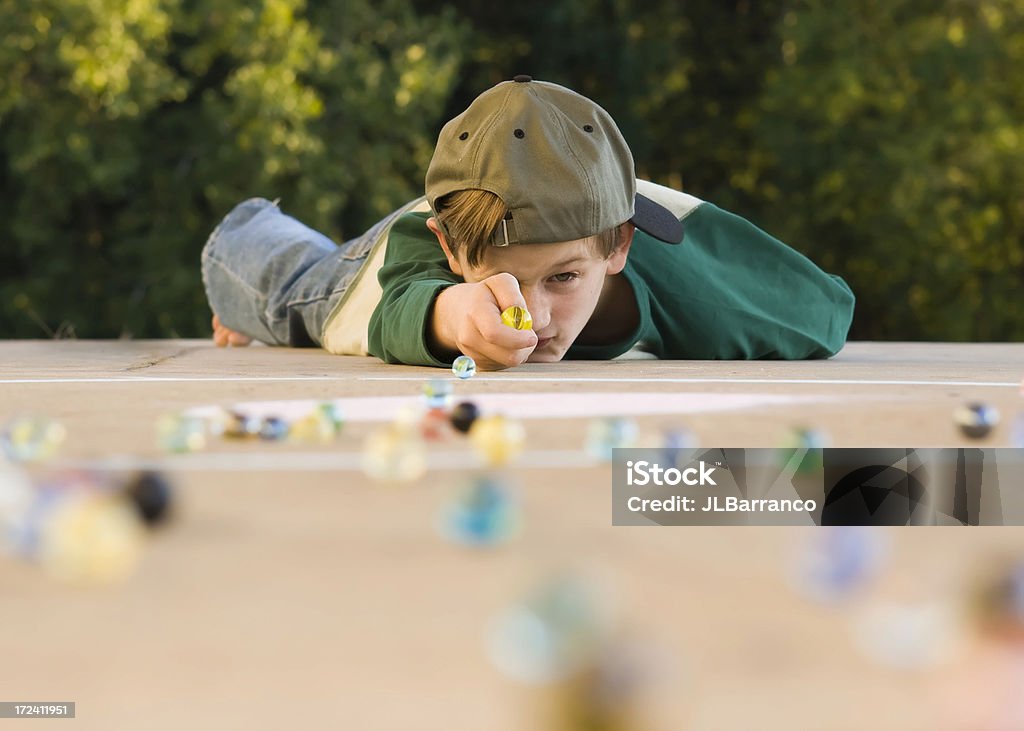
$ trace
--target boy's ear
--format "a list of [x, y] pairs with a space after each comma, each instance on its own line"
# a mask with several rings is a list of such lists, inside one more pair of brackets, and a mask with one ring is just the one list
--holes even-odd
[[619, 241], [618, 245], [611, 255], [607, 259], [607, 267], [606, 274], [611, 275], [620, 273], [625, 266], [634, 235], [635, 231], [635, 226], [630, 222], [625, 222], [619, 228], [618, 233]]
[[464, 276], [461, 265], [458, 259], [452, 252], [450, 248], [445, 234], [435, 217], [429, 217], [426, 222], [427, 227], [434, 233], [448, 261], [451, 271], [458, 276]]

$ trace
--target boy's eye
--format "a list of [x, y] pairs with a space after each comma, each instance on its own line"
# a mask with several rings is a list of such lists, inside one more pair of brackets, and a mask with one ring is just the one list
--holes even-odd
[[572, 281], [578, 278], [578, 273], [574, 272], [566, 272], [553, 275], [552, 280], [559, 283], [567, 283]]

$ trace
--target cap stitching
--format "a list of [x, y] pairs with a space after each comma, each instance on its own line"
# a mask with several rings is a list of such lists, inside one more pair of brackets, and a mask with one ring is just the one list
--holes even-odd
[[596, 198], [593, 183], [585, 166], [570, 143], [567, 131], [568, 126], [562, 118], [564, 113], [559, 109], [557, 114], [554, 115], [556, 122], [560, 128], [565, 146], [575, 161], [580, 172], [587, 185], [589, 193], [589, 201], [591, 205], [589, 230], [591, 228], [591, 235], [598, 233], [595, 229], [597, 217], [596, 205]]
[[[474, 174], [474, 187], [483, 189], [483, 181], [477, 162], [480, 156], [483, 144], [481, 141], [491, 130], [508, 107], [510, 97], [514, 87], [510, 86], [507, 90], [502, 101], [501, 105], [497, 111], [491, 115], [491, 119], [481, 128], [476, 136], [477, 142], [471, 162], [472, 167]], [[502, 199], [507, 206], [508, 202]]]

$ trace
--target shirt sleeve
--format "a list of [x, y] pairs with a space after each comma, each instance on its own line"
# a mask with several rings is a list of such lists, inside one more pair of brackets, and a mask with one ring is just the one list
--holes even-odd
[[655, 344], [658, 357], [690, 359], [804, 359], [829, 357], [843, 348], [853, 315], [855, 297], [842, 278], [824, 272], [808, 258], [741, 217], [704, 202], [684, 221], [685, 239], [679, 247], [667, 247], [652, 240], [642, 242], [636, 257], [629, 255], [635, 267], [634, 289], [645, 288], [651, 320], [648, 339]]
[[442, 290], [463, 281], [448, 268], [447, 260], [436, 239], [426, 226], [427, 214], [412, 213], [402, 216], [390, 230], [384, 262], [377, 276], [382, 289], [381, 299], [371, 317], [368, 332], [368, 352], [386, 362], [411, 365], [443, 366], [451, 364], [438, 359], [428, 348], [427, 333], [435, 300]]

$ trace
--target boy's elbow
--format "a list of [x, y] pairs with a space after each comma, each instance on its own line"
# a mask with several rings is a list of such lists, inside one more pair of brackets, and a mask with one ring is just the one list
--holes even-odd
[[845, 346], [853, 318], [855, 299], [848, 287], [839, 279], [833, 295], [827, 303], [817, 305], [812, 311], [812, 316], [804, 320], [800, 327], [789, 330], [781, 330], [777, 337], [785, 346], [779, 348], [777, 357], [788, 360], [811, 360], [831, 358], [840, 352]]
[[855, 297], [846, 283], [838, 277], [832, 276], [837, 282], [837, 295], [828, 311], [828, 317], [824, 318], [824, 324], [820, 348], [812, 358], [829, 358], [834, 356], [842, 350], [846, 343], [853, 319], [855, 307]]

